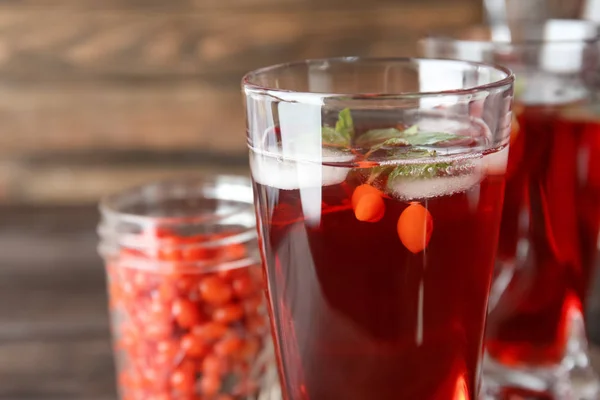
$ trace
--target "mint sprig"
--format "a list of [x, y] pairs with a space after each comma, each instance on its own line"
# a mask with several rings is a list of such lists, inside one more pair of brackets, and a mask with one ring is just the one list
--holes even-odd
[[364, 148], [370, 148], [367, 154], [372, 154], [373, 152], [386, 147], [411, 146], [428, 146], [439, 145], [451, 141], [464, 138], [463, 136], [442, 132], [435, 132], [419, 131], [418, 125], [413, 125], [403, 131], [396, 128], [376, 129], [370, 130], [365, 133], [355, 140], [355, 144]]
[[354, 126], [350, 110], [349, 108], [344, 108], [346, 109], [341, 110], [338, 116], [338, 120], [336, 123], [335, 130], [340, 133], [346, 137], [351, 138], [354, 132]]
[[336, 146], [343, 147], [350, 147], [350, 139], [344, 135], [340, 134], [335, 128], [324, 126], [322, 129], [322, 140], [323, 144]]
[[322, 142], [325, 144], [343, 147], [350, 147], [353, 135], [354, 135], [354, 126], [350, 110], [348, 107], [339, 112], [337, 121], [335, 127], [325, 126], [322, 127]]
[[406, 139], [398, 137], [393, 137], [371, 147], [367, 153], [365, 154], [365, 158], [369, 158], [371, 154], [379, 150], [386, 148], [393, 148], [410, 146], [410, 143]]
[[451, 163], [445, 162], [433, 162], [435, 163], [417, 164], [408, 164], [396, 166], [392, 172], [390, 172], [388, 179], [388, 183], [397, 179], [418, 178], [431, 178], [443, 175], [446, 169], [451, 166]]
[[464, 138], [464, 136], [457, 135], [449, 133], [439, 132], [419, 132], [418, 134], [414, 134], [407, 137], [406, 138], [410, 145], [417, 146], [429, 146], [442, 144], [442, 143]]
[[434, 162], [438, 152], [423, 147], [435, 146], [466, 138], [467, 137], [450, 133], [420, 131], [417, 125], [413, 125], [403, 130], [394, 127], [370, 130], [355, 138], [355, 128], [350, 109], [346, 108], [339, 112], [335, 127], [329, 126], [322, 126], [322, 141], [324, 145], [328, 145], [350, 149], [353, 144], [365, 150], [364, 159], [368, 159], [374, 153], [383, 150], [387, 151], [387, 156], [396, 159], [404, 159], [431, 158], [430, 162], [419, 164], [408, 164], [398, 165], [394, 167], [384, 166], [373, 168], [367, 181], [371, 182], [383, 173], [390, 171], [388, 177], [388, 184], [398, 179], [426, 179], [447, 174], [446, 169], [452, 164], [445, 162]]
[[356, 139], [355, 144], [360, 147], [369, 148], [379, 145], [391, 139], [405, 138], [412, 135], [418, 131], [418, 126], [414, 125], [404, 130], [400, 130], [396, 128], [373, 129], [366, 132]]

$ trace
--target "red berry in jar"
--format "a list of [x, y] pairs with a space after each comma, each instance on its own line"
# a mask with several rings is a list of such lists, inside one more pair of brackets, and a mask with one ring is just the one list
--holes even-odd
[[242, 348], [243, 344], [242, 340], [236, 336], [231, 336], [229, 337], [225, 337], [218, 342], [214, 346], [214, 353], [220, 356], [230, 356], [236, 353]]
[[212, 396], [216, 395], [219, 391], [221, 387], [221, 381], [219, 376], [208, 374], [203, 375], [201, 380], [200, 385], [202, 392], [205, 396]]
[[194, 335], [196, 335], [202, 339], [207, 342], [213, 341], [221, 338], [228, 330], [227, 326], [221, 323], [217, 322], [209, 322], [204, 324], [194, 327], [192, 331]]
[[205, 357], [202, 363], [201, 368], [201, 372], [205, 374], [214, 375], [222, 375], [227, 372], [227, 364], [224, 359], [214, 354], [210, 354]]
[[178, 299], [173, 303], [172, 310], [174, 316], [179, 326], [183, 328], [190, 328], [198, 324], [202, 321], [202, 316], [199, 308], [197, 304], [189, 300], [185, 299]]
[[245, 275], [240, 276], [232, 281], [232, 287], [235, 294], [239, 299], [243, 299], [250, 296], [256, 292], [256, 286], [252, 279], [248, 274], [243, 274]]
[[185, 334], [181, 339], [181, 348], [188, 357], [193, 358], [200, 358], [208, 352], [208, 347], [205, 343], [199, 336], [192, 334]]
[[240, 320], [244, 315], [244, 311], [241, 305], [237, 304], [230, 304], [217, 308], [213, 312], [212, 317], [214, 321], [227, 324], [236, 321]]
[[171, 376], [170, 381], [172, 387], [175, 391], [183, 393], [189, 393], [194, 391], [195, 387], [195, 369], [193, 364], [188, 363], [184, 363], [179, 367], [174, 370]]
[[205, 278], [201, 281], [200, 286], [200, 293], [203, 300], [211, 304], [216, 305], [220, 305], [226, 303], [231, 299], [232, 295], [232, 289], [224, 280], [217, 276], [213, 275]]

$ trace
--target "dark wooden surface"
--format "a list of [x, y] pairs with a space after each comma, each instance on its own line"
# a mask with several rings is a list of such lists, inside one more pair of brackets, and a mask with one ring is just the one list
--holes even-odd
[[104, 287], [104, 275], [102, 263], [96, 254], [96, 236], [94, 230], [97, 217], [94, 206], [54, 208], [0, 208], [0, 400], [36, 399], [43, 400], [102, 400], [115, 399], [113, 372]]
[[[195, 150], [227, 157], [245, 152], [244, 121], [240, 81], [244, 72], [271, 64], [306, 58], [341, 56], [415, 56], [417, 40], [431, 29], [449, 28], [480, 22], [482, 18], [482, 0], [147, 0], [0, 0], [0, 203], [79, 203], [82, 199], [95, 201], [101, 193], [142, 181], [160, 178], [168, 168], [177, 173], [172, 165], [163, 164], [148, 168], [115, 165], [80, 169], [63, 168], [62, 160], [94, 152], [173, 152]], [[42, 171], [28, 163], [29, 158], [38, 156], [50, 161]]]
[[154, 149], [210, 148], [224, 153], [244, 149], [244, 126], [240, 81], [244, 73], [259, 67], [298, 59], [340, 56], [415, 56], [417, 40], [432, 28], [448, 28], [481, 21], [481, 0], [374, 0], [370, 1], [314, 0], [176, 0], [171, 2], [119, 0], [100, 2], [90, 0], [0, 1], [0, 113], [1, 117], [0, 156], [60, 150], [149, 148]]

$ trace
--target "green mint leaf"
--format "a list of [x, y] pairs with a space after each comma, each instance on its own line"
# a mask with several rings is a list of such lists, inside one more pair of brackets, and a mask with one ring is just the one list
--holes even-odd
[[373, 153], [377, 151], [385, 148], [398, 147], [403, 147], [410, 146], [410, 143], [405, 139], [398, 137], [394, 137], [389, 139], [388, 139], [383, 142], [373, 146], [370, 149], [365, 155], [365, 158], [367, 158]]
[[395, 128], [376, 129], [370, 130], [358, 137], [355, 142], [357, 146], [370, 149], [369, 153], [387, 146], [392, 143], [385, 145], [383, 144], [391, 139], [404, 139], [405, 145], [420, 146], [430, 146], [457, 139], [464, 138], [464, 136], [455, 135], [450, 133], [440, 132], [419, 132], [418, 125], [413, 125], [402, 131]]
[[[391, 158], [395, 160], [406, 159], [429, 158], [435, 158], [437, 155], [436, 151], [431, 151], [429, 150], [405, 146], [397, 149], [393, 154]], [[397, 166], [397, 167], [385, 165], [381, 166], [371, 168], [371, 173], [367, 181], [368, 183], [372, 183], [376, 179], [384, 172], [390, 172], [394, 171], [404, 166]], [[403, 172], [411, 172], [406, 170]], [[401, 174], [398, 170], [397, 174]], [[436, 163], [431, 163], [435, 165]], [[440, 165], [443, 163], [438, 163]]]
[[412, 126], [402, 131], [396, 128], [373, 129], [366, 132], [357, 138], [355, 142], [357, 146], [367, 148], [375, 146], [390, 139], [397, 138], [402, 138], [416, 134], [418, 132], [418, 128], [416, 125], [412, 125]]
[[459, 139], [464, 138], [464, 136], [457, 135], [449, 133], [441, 132], [419, 132], [419, 133], [410, 135], [405, 138], [407, 142], [411, 145], [416, 146], [427, 146], [436, 145], [441, 143]]
[[353, 121], [351, 116], [350, 109], [346, 108], [339, 113], [335, 128], [328, 126], [322, 126], [322, 140], [324, 144], [346, 147], [350, 146], [352, 137], [354, 133], [354, 128]]
[[350, 140], [337, 132], [333, 127], [323, 126], [322, 129], [322, 141], [324, 144], [338, 146], [346, 147], [350, 145]]
[[418, 133], [418, 127], [417, 125], [413, 125], [403, 131], [404, 136], [415, 135]]
[[414, 159], [419, 158], [436, 157], [438, 152], [424, 149], [417, 148], [411, 147], [406, 147], [404, 148], [400, 148], [394, 151], [390, 154], [390, 158], [397, 159]]
[[395, 128], [388, 128], [384, 129], [376, 129], [370, 130], [360, 136], [356, 139], [355, 144], [360, 147], [366, 148], [371, 147], [378, 144], [386, 141], [393, 138], [400, 138], [403, 136], [401, 131]]
[[388, 186], [398, 179], [427, 179], [442, 175], [446, 168], [447, 168], [452, 164], [445, 162], [440, 162], [438, 163], [413, 164], [397, 165], [388, 177]]
[[372, 150], [376, 147], [380, 148], [389, 147], [396, 147], [409, 146], [410, 144], [406, 139], [397, 137], [398, 138], [391, 138], [387, 140], [382, 143], [372, 147], [371, 150]]
[[354, 126], [350, 110], [349, 108], [344, 108], [346, 109], [341, 110], [338, 116], [338, 120], [336, 123], [335, 129], [337, 132], [350, 140], [354, 132]]

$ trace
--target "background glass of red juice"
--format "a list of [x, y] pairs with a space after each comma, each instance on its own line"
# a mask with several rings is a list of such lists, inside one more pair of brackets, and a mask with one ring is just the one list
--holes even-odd
[[514, 117], [507, 173], [506, 194], [503, 210], [497, 268], [486, 333], [487, 362], [485, 371], [486, 383], [503, 388], [524, 388], [552, 394], [558, 398], [595, 399], [599, 395], [597, 379], [589, 364], [584, 319], [586, 302], [596, 263], [598, 235], [600, 224], [600, 113], [594, 98], [598, 66], [598, 29], [593, 23], [577, 20], [549, 20], [541, 22], [515, 21], [509, 25], [496, 25], [491, 28], [472, 28], [460, 33], [432, 36], [420, 42], [426, 56], [457, 57], [478, 61], [502, 63], [516, 73]]
[[483, 336], [487, 302], [498, 238], [510, 133], [513, 76], [509, 70], [488, 65], [450, 60], [337, 58], [284, 64], [251, 72], [243, 80], [247, 112], [247, 131], [262, 259], [268, 283], [269, 307], [284, 398], [288, 400], [394, 400], [398, 399], [449, 400], [478, 399]]

